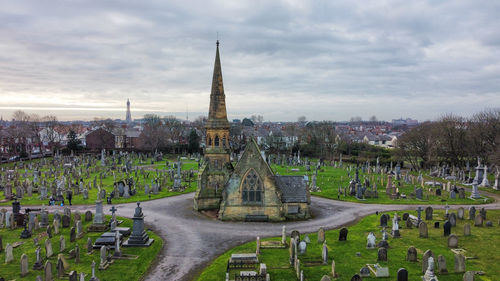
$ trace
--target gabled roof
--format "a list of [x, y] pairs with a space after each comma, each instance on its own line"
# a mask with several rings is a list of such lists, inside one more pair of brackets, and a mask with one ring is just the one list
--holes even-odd
[[276, 183], [277, 187], [281, 190], [282, 194], [282, 203], [308, 203], [307, 196], [307, 187], [305, 182], [303, 176], [275, 176]]

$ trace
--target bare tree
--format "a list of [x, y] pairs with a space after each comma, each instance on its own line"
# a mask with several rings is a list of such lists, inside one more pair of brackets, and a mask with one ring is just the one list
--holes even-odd
[[142, 132], [140, 137], [143, 149], [149, 149], [152, 153], [159, 148], [164, 145], [166, 136], [165, 127], [163, 122], [159, 116], [155, 114], [146, 114], [143, 119], [144, 121], [144, 128]]

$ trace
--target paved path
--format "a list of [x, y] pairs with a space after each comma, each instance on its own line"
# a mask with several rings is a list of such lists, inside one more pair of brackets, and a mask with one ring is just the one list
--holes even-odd
[[[292, 229], [297, 229], [302, 233], [315, 232], [320, 227], [330, 229], [353, 223], [364, 216], [380, 211], [387, 211], [411, 209], [415, 210], [419, 205], [392, 205], [364, 204], [326, 199], [312, 196], [311, 210], [314, 218], [307, 221], [276, 223], [223, 222], [203, 216], [192, 209], [194, 192], [182, 195], [149, 201], [141, 203], [145, 215], [146, 224], [162, 237], [166, 242], [155, 264], [145, 280], [180, 280], [185, 281], [192, 280], [215, 258], [226, 251], [240, 244], [253, 240], [258, 236], [262, 237], [281, 236], [282, 225], [286, 225], [288, 234]], [[134, 212], [135, 203], [117, 205], [119, 216], [132, 217]], [[495, 203], [480, 206], [489, 209], [500, 209], [499, 195], [486, 194], [497, 199]], [[73, 206], [73, 208], [82, 211], [91, 208], [91, 206]], [[457, 209], [459, 205], [452, 205], [450, 209]], [[105, 212], [110, 207], [105, 206]], [[429, 206], [423, 203], [422, 207]]]

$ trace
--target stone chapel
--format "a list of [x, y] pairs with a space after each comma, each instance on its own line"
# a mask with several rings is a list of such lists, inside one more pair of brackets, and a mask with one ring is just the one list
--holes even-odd
[[194, 199], [194, 209], [198, 211], [218, 211], [218, 217], [222, 220], [269, 221], [278, 221], [310, 218], [309, 206], [310, 202], [310, 194], [302, 176], [283, 176], [275, 175], [270, 167], [264, 159], [256, 142], [252, 138], [248, 143], [238, 162], [233, 166], [230, 159], [229, 130], [225, 101], [225, 97], [219, 52], [219, 42], [217, 41], [208, 119], [206, 126], [206, 143], [204, 163], [200, 169], [198, 176], [198, 186]]

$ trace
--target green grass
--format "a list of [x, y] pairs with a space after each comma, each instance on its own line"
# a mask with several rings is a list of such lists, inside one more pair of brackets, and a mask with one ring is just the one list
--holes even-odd
[[[377, 242], [381, 240], [380, 215], [371, 215], [362, 219], [355, 225], [348, 227], [348, 241], [338, 241], [339, 229], [331, 230], [326, 232], [326, 239], [329, 252], [329, 265], [307, 265], [302, 267], [305, 275], [305, 280], [320, 280], [323, 275], [331, 275], [331, 265], [333, 258], [336, 263], [337, 280], [348, 280], [366, 264], [373, 264], [378, 263], [382, 266], [389, 266], [390, 277], [382, 280], [395, 280], [398, 269], [404, 267], [409, 271], [409, 280], [421, 280], [421, 261], [423, 253], [430, 248], [436, 256], [436, 272], [440, 281], [449, 281], [462, 280], [463, 273], [454, 273], [454, 254], [447, 246], [447, 240], [443, 235], [443, 230], [442, 226], [444, 222], [443, 211], [434, 210], [434, 220], [427, 222], [429, 233], [429, 238], [420, 238], [418, 228], [406, 229], [405, 222], [401, 221], [400, 226], [401, 238], [397, 239], [389, 238], [388, 262], [377, 262], [377, 249], [366, 249], [366, 236], [373, 231], [377, 238]], [[486, 275], [480, 276], [476, 275], [476, 280], [490, 281], [497, 280], [500, 266], [496, 261], [500, 259], [500, 228], [497, 222], [500, 218], [500, 210], [487, 211], [487, 219], [493, 221], [494, 227], [473, 227], [473, 221], [465, 220], [457, 220], [457, 226], [452, 228], [452, 233], [459, 237], [459, 247], [467, 251], [465, 256], [475, 258], [466, 260], [466, 271], [484, 271]], [[289, 264], [289, 254], [288, 249], [261, 249], [260, 262], [266, 263], [271, 279], [277, 281], [281, 280], [285, 281], [296, 280], [294, 269]], [[198, 281], [212, 281], [224, 280], [227, 262], [232, 253], [250, 253], [255, 252], [255, 241], [253, 241], [233, 248], [217, 258], [197, 277]], [[299, 255], [302, 264], [313, 263], [321, 260], [321, 244], [317, 242], [317, 234], [312, 232], [309, 236], [311, 240], [305, 255]], [[442, 254], [445, 258], [449, 274], [437, 274], [437, 256]], [[418, 262], [410, 262], [406, 261], [407, 248], [414, 245], [418, 253]], [[472, 236], [463, 237], [463, 226], [466, 222], [471, 224]], [[440, 229], [435, 229], [433, 225], [434, 221], [440, 221]], [[280, 237], [263, 239], [263, 241], [280, 239]], [[363, 280], [376, 280], [373, 274], [371, 278], [363, 278]], [[416, 216], [416, 211], [406, 211]], [[390, 219], [388, 232], [391, 228], [392, 222]], [[287, 229], [288, 236], [293, 229]], [[391, 220], [395, 212], [390, 212]], [[403, 211], [397, 213], [402, 217]], [[359, 252], [360, 256], [355, 255]]]
[[[66, 250], [63, 252], [70, 266], [70, 270], [86, 273], [86, 280], [90, 279], [91, 273], [91, 264], [93, 260], [96, 262], [96, 276], [101, 280], [141, 280], [148, 269], [161, 249], [163, 244], [162, 239], [157, 235], [151, 231], [147, 231], [150, 238], [155, 240], [153, 244], [149, 247], [139, 247], [121, 248], [123, 254], [135, 255], [140, 256], [134, 260], [115, 260], [107, 269], [102, 271], [98, 269], [100, 261], [100, 252], [97, 248], [91, 255], [87, 255], [86, 247], [87, 239], [90, 236], [94, 242], [102, 233], [93, 232], [85, 233], [84, 237], [72, 243], [69, 236], [70, 232], [70, 228], [60, 228], [61, 232], [57, 235], [53, 234], [51, 239], [54, 255], [49, 259], [53, 266], [53, 274], [55, 280], [67, 280], [67, 278], [58, 279], [56, 267], [59, 250], [59, 239], [60, 235], [64, 235], [66, 242]], [[32, 238], [24, 239], [19, 238], [22, 228], [18, 228], [14, 230], [6, 229], [0, 229], [0, 236], [2, 236], [4, 249], [0, 254], [0, 276], [8, 280], [35, 280], [37, 275], [44, 276], [44, 270], [33, 270], [32, 267], [36, 260], [35, 246], [33, 238], [38, 236], [41, 249], [40, 254], [45, 265], [45, 251], [44, 242], [47, 237], [45, 231], [41, 229], [33, 232]], [[5, 264], [5, 247], [7, 243], [12, 243], [17, 241], [25, 241], [23, 245], [13, 249], [14, 260], [8, 264]], [[28, 260], [29, 272], [27, 276], [21, 278], [20, 271], [20, 258], [23, 253], [28, 254]], [[76, 264], [74, 259], [68, 259], [68, 252], [74, 248], [77, 243], [80, 249], [80, 263]], [[118, 220], [124, 220], [120, 226], [128, 227], [132, 227], [132, 220], [119, 217]], [[84, 230], [92, 222], [84, 222], [84, 214], [82, 215]], [[74, 219], [70, 225], [74, 225]], [[52, 221], [52, 214], [49, 221]]]
[[[442, 190], [442, 196], [436, 196], [434, 190], [429, 191], [428, 185], [423, 190], [423, 200], [411, 199], [409, 195], [414, 191], [414, 186], [420, 187], [420, 183], [410, 184], [406, 184], [403, 180], [399, 181], [402, 186], [398, 186], [398, 183], [393, 176], [393, 181], [399, 189], [400, 192], [407, 195], [407, 199], [392, 199], [386, 194], [385, 189], [387, 182], [387, 177], [385, 174], [382, 182], [381, 174], [370, 174], [362, 173], [360, 168], [359, 175], [362, 184], [365, 177], [369, 179], [372, 185], [377, 183], [378, 198], [367, 198], [364, 200], [359, 200], [354, 196], [346, 196], [338, 194], [339, 185], [343, 188], [348, 186], [350, 179], [347, 171], [341, 168], [336, 168], [329, 166], [325, 166], [318, 170], [317, 185], [321, 190], [321, 192], [311, 192], [312, 195], [338, 200], [362, 203], [393, 204], [447, 204], [451, 205], [464, 204], [472, 204], [476, 205], [494, 202], [492, 198], [485, 197], [485, 199], [477, 200], [468, 199], [470, 192], [466, 192], [466, 199], [458, 199], [458, 193], [456, 199], [449, 199], [449, 192]], [[292, 167], [284, 167], [276, 165], [272, 165], [272, 169], [277, 173], [281, 175], [308, 175], [310, 181], [315, 168], [311, 168], [312, 171], [306, 171], [304, 166]], [[350, 177], [354, 177], [355, 171], [354, 168], [350, 173]], [[291, 171], [292, 168], [299, 169], [299, 171]], [[424, 181], [429, 181], [429, 178], [424, 177]], [[314, 167], [313, 163], [310, 167]]]
[[[156, 173], [156, 169], [160, 170], [168, 170], [165, 164], [166, 160], [156, 162], [151, 165], [151, 159], [146, 159], [146, 165], [139, 165], [138, 161], [134, 162], [140, 166], [151, 166], [149, 173], [149, 178], [145, 178], [139, 172], [136, 178], [134, 172], [130, 173], [136, 183], [137, 194], [128, 198], [115, 198], [112, 200], [113, 204], [126, 203], [140, 201], [145, 201], [183, 194], [195, 191], [197, 186], [197, 173], [195, 172], [189, 184], [182, 192], [173, 192], [162, 186], [162, 190], [156, 195], [146, 195], [144, 191], [145, 184], [148, 184], [151, 191], [151, 180], [155, 178]], [[88, 189], [89, 193], [89, 199], [84, 199], [82, 194], [77, 195], [73, 194], [72, 204], [79, 205], [93, 204], [97, 197], [98, 190], [96, 188]], [[29, 198], [25, 192], [25, 196], [20, 200], [22, 205], [48, 205], [48, 200], [40, 200], [36, 192]], [[107, 177], [103, 177], [101, 188], [105, 189], [107, 195], [113, 190], [114, 178], [112, 173], [109, 173]], [[182, 170], [187, 171], [191, 169], [196, 172], [198, 168], [198, 163], [193, 160], [182, 160]], [[97, 177], [96, 184], [100, 185], [99, 173], [90, 173], [90, 178], [83, 174], [84, 186], [88, 188], [88, 182], [93, 183], [95, 177]], [[24, 181], [24, 169], [20, 169], [20, 182]], [[15, 163], [9, 163], [0, 166], [1, 167], [12, 168]], [[32, 171], [28, 169], [28, 180], [33, 181]], [[50, 187], [54, 179], [49, 177], [48, 193], [50, 194]], [[166, 185], [171, 188], [174, 184], [169, 178]], [[125, 177], [117, 174], [116, 181], [120, 180]], [[10, 205], [12, 202], [0, 202], [0, 205]], [[171, 158], [168, 163], [171, 165], [176, 158]], [[42, 168], [42, 177], [39, 179], [45, 178], [43, 172], [48, 170]], [[189, 183], [182, 181], [183, 186]], [[41, 161], [37, 159], [31, 161], [36, 162]], [[13, 193], [17, 192], [13, 186]], [[100, 161], [95, 165], [100, 166]], [[68, 204], [67, 199], [64, 204]], [[30, 161], [24, 161], [25, 164]]]

